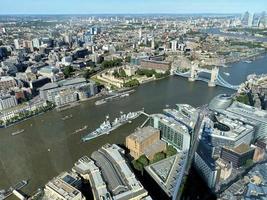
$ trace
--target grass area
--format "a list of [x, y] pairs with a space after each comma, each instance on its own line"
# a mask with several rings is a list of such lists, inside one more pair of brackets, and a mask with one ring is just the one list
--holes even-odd
[[132, 161], [132, 164], [135, 169], [139, 171], [143, 172], [144, 168], [149, 165], [160, 161], [164, 159], [172, 156], [176, 154], [177, 154], [177, 150], [173, 147], [170, 145], [169, 144], [164, 152], [159, 152], [155, 154], [152, 160], [150, 160], [144, 155], [141, 156], [137, 159]]
[[243, 93], [238, 96], [236, 98], [237, 101], [243, 103], [247, 105], [250, 105], [249, 98], [247, 94]]

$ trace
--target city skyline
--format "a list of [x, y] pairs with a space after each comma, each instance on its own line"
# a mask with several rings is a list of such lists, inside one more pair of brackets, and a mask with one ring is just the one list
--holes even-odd
[[174, 0], [166, 0], [162, 1], [158, 0], [148, 0], [144, 1], [140, 0], [124, 2], [121, 0], [111, 0], [108, 2], [104, 0], [100, 0], [96, 2], [80, 0], [72, 1], [74, 0], [59, 0], [55, 1], [49, 0], [44, 1], [42, 0], [24, 0], [23, 2], [18, 0], [5, 1], [1, 0], [0, 15], [11, 14], [151, 14], [155, 13], [174, 14], [213, 13], [219, 13], [223, 14], [232, 13], [241, 13], [246, 11], [253, 12], [261, 12], [267, 10], [266, 2], [263, 0], [259, 0], [251, 2], [249, 1], [244, 2], [240, 0], [234, 1], [226, 0], [224, 1], [220, 0], [216, 2], [209, 0], [203, 0], [200, 2], [196, 0], [189, 0], [191, 1], [182, 0], [178, 1]]

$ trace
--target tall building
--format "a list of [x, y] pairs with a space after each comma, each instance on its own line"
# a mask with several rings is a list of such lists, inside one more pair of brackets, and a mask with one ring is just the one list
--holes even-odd
[[215, 161], [211, 156], [207, 150], [204, 143], [201, 141], [198, 146], [197, 150], [195, 153], [194, 160], [194, 164], [201, 177], [204, 179], [207, 184], [209, 188], [214, 189], [219, 180], [220, 176], [220, 169], [218, 165], [217, 165]]
[[185, 151], [189, 150], [190, 146], [190, 135], [189, 131], [186, 126], [172, 118], [162, 114], [153, 114], [151, 117], [150, 121], [150, 125], [154, 127], [155, 128], [160, 130], [161, 138], [163, 140], [175, 147], [179, 150], [181, 151]]
[[166, 150], [166, 143], [160, 140], [160, 131], [150, 126], [148, 126], [137, 130], [126, 138], [126, 146], [130, 151], [130, 155], [135, 158], [133, 159], [138, 159], [140, 156], [145, 155], [149, 160], [153, 159], [155, 154], [162, 151]]
[[171, 42], [171, 49], [172, 51], [176, 51], [177, 50], [177, 46], [178, 42], [175, 40]]
[[16, 50], [20, 49], [20, 43], [19, 39], [15, 39], [14, 41], [14, 45]]
[[34, 38], [32, 41], [32, 45], [34, 49], [35, 48], [39, 49], [40, 47], [40, 40], [38, 38]]
[[151, 42], [151, 49], [155, 49], [155, 39], [156, 38], [152, 37]]
[[142, 28], [140, 28], [139, 31], [139, 41], [141, 41], [142, 37]]
[[252, 27], [253, 26], [253, 22], [255, 15], [256, 14], [249, 13], [248, 23], [248, 27]]
[[249, 22], [250, 14], [248, 11], [246, 12], [242, 15], [241, 22], [243, 26], [248, 26]]

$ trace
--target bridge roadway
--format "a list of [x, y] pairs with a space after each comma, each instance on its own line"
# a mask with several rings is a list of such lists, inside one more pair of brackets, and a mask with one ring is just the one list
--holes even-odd
[[[216, 83], [215, 81], [216, 85], [217, 85], [227, 88], [235, 90], [238, 90], [239, 89], [239, 85], [233, 85], [229, 83], [222, 78], [220, 74], [219, 73], [216, 81]], [[174, 72], [175, 75], [181, 76], [187, 78], [189, 78], [191, 73], [189, 72], [191, 71], [189, 71], [184, 73]], [[202, 77], [197, 77], [195, 80], [207, 82], [208, 83], [209, 81], [210, 80]], [[202, 70], [198, 70], [198, 73], [202, 72], [211, 73], [211, 71], [209, 70], [203, 69], [205, 70], [200, 69]]]

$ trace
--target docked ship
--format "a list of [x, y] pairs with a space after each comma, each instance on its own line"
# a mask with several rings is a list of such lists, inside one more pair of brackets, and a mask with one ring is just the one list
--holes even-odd
[[24, 129], [20, 129], [22, 130], [18, 130], [10, 134], [13, 136], [17, 135], [24, 132]]
[[99, 100], [95, 102], [95, 105], [100, 105], [104, 104], [113, 100], [119, 99], [127, 97], [131, 96], [129, 95], [135, 92], [135, 90], [130, 90], [125, 92], [115, 94], [112, 96]]
[[131, 120], [135, 119], [141, 115], [143, 113], [140, 111], [136, 111], [138, 112], [130, 112], [127, 114], [125, 114], [121, 113], [121, 116], [118, 118], [114, 118], [116, 119], [112, 122], [111, 123], [108, 116], [107, 116], [105, 121], [94, 131], [88, 134], [82, 138], [82, 141], [85, 142], [100, 136], [105, 134], [109, 134], [112, 131], [116, 129], [122, 125], [126, 123], [131, 122]]
[[0, 190], [0, 200], [2, 200], [6, 199], [11, 196], [13, 191], [15, 190], [19, 190], [21, 189], [28, 184], [28, 181], [24, 180], [21, 181], [15, 185], [10, 187], [9, 189], [5, 190]]

